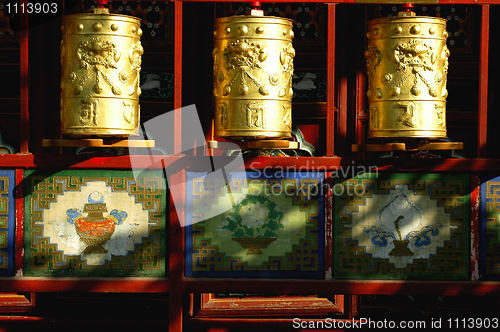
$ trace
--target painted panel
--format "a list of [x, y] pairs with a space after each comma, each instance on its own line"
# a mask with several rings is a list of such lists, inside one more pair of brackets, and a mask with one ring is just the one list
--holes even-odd
[[25, 181], [25, 276], [165, 276], [165, 191], [161, 190], [163, 178], [160, 172], [148, 172], [136, 180], [131, 171], [92, 170], [62, 171], [55, 174], [41, 171], [28, 171]]
[[371, 279], [424, 279], [465, 280], [470, 279], [470, 180], [468, 175], [418, 174], [389, 174], [365, 173], [349, 179], [337, 179], [334, 189], [335, 199], [334, 252], [334, 278]]
[[[304, 172], [273, 173], [267, 172], [253, 171], [246, 173], [246, 178], [240, 173], [232, 173], [228, 184], [230, 191], [216, 191], [213, 185], [204, 182], [204, 173], [187, 173], [187, 223], [196, 222], [186, 229], [186, 275], [198, 277], [271, 277], [324, 278], [324, 199], [321, 186], [324, 175], [322, 173]], [[232, 204], [233, 208], [214, 217], [204, 220], [203, 215], [210, 212], [210, 204], [232, 199], [229, 193], [238, 191], [248, 194], [244, 199]]]
[[479, 256], [481, 280], [500, 280], [500, 219], [500, 177], [490, 177], [481, 177], [481, 218], [480, 226], [481, 230], [480, 245], [480, 252]]
[[15, 202], [14, 198], [15, 178], [15, 172], [10, 170], [0, 170], [0, 276], [12, 276], [14, 273], [14, 261], [15, 245], [14, 241], [15, 221]]

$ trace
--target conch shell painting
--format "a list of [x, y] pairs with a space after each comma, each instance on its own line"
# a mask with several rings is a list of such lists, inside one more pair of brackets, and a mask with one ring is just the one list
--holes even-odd
[[407, 185], [398, 184], [386, 195], [381, 194], [376, 196], [365, 206], [360, 206], [360, 213], [354, 215], [355, 219], [364, 234], [363, 238], [360, 242], [365, 246], [367, 251], [378, 258], [386, 258], [398, 268], [403, 268], [410, 264], [416, 259], [426, 259], [436, 253], [437, 248], [443, 245], [443, 241], [450, 237], [450, 217], [446, 215], [442, 207], [437, 206], [436, 202], [424, 195], [417, 195]]
[[67, 221], [74, 226], [77, 234], [86, 247], [81, 254], [101, 254], [109, 252], [103, 246], [111, 237], [115, 231], [115, 227], [122, 224], [128, 215], [125, 211], [114, 209], [105, 217], [104, 213], [108, 212], [106, 204], [103, 195], [99, 192], [95, 191], [88, 196], [88, 202], [84, 206], [83, 211], [75, 208], [65, 211], [68, 217]]

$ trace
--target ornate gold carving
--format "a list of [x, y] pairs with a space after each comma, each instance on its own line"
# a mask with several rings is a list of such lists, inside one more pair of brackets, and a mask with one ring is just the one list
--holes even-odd
[[130, 80], [130, 76], [128, 72], [124, 69], [119, 73], [118, 77], [120, 81], [121, 82], [125, 84], [129, 82]]
[[436, 104], [435, 103], [435, 108], [436, 112], [437, 122], [443, 129], [446, 127], [445, 124], [445, 110], [444, 106]]
[[[129, 115], [130, 109], [139, 112], [138, 100], [141, 93], [140, 86], [140, 71], [142, 63], [141, 57], [144, 51], [140, 41], [140, 20], [134, 17], [127, 17], [104, 13], [99, 15], [93, 14], [82, 14], [68, 15], [64, 16], [63, 29], [64, 33], [61, 48], [62, 77], [61, 84], [61, 125], [63, 134], [79, 137], [86, 136], [128, 136], [134, 132], [138, 123], [139, 114]], [[98, 122], [93, 114], [98, 115]], [[96, 99], [91, 102], [90, 98]]]
[[[117, 69], [116, 63], [118, 62], [121, 56], [120, 52], [116, 48], [116, 43], [105, 39], [99, 36], [95, 36], [84, 42], [80, 42], [76, 51], [77, 55], [76, 56], [80, 63], [80, 68], [89, 69], [95, 73], [96, 79], [93, 89], [95, 93], [99, 94], [103, 93], [104, 87], [100, 79], [101, 75], [111, 88], [113, 94], [120, 95], [121, 91], [118, 86], [112, 83], [103, 70], [102, 67], [107, 68]], [[80, 81], [79, 86], [75, 90], [75, 94], [79, 94], [83, 89], [84, 82], [93, 74], [86, 74]]]
[[95, 32], [100, 32], [102, 28], [102, 24], [98, 22], [94, 23], [92, 26], [92, 30]]
[[[367, 72], [369, 79], [370, 88], [367, 92], [368, 97], [370, 97], [372, 93], [372, 89], [374, 91], [378, 90], [374, 84], [375, 80], [374, 78], [376, 70], [376, 69], [380, 63], [382, 58], [381, 52], [376, 48], [378, 47], [369, 47], [365, 52], [365, 58], [367, 62]], [[376, 94], [381, 96], [381, 92]]]
[[275, 74], [269, 76], [269, 81], [271, 85], [275, 86], [279, 84], [279, 75]]
[[399, 103], [397, 104], [402, 110], [402, 114], [397, 118], [397, 122], [401, 123], [406, 126], [413, 128], [418, 128], [421, 124], [421, 122], [417, 112], [415, 103]]
[[[283, 120], [286, 116], [285, 109], [290, 107], [293, 93], [292, 86], [294, 49], [292, 43], [291, 31], [292, 25], [290, 20], [272, 17], [244, 16], [217, 18], [214, 34], [215, 42], [212, 52], [213, 60], [213, 91], [215, 98], [215, 117], [214, 128], [215, 136], [239, 140], [244, 139], [258, 139], [291, 137], [291, 128]], [[225, 104], [224, 108], [218, 107], [221, 103]], [[262, 119], [263, 109], [266, 114]]]
[[369, 120], [370, 128], [374, 130], [375, 130], [379, 128], [379, 117], [378, 113], [379, 111], [377, 107], [373, 106], [371, 106], [369, 111], [370, 121]]
[[441, 97], [445, 99], [448, 95], [447, 86], [447, 76], [449, 64], [449, 58], [450, 52], [446, 45], [445, 45], [442, 52], [441, 53], [443, 64], [444, 79], [439, 80], [441, 84], [441, 81], [443, 85]]
[[280, 53], [280, 60], [282, 67], [284, 79], [285, 86], [280, 91], [279, 95], [280, 97], [284, 96], [281, 91], [284, 90], [286, 94], [286, 89], [288, 89], [289, 97], [293, 97], [292, 80], [294, 72], [293, 59], [295, 56], [295, 50], [293, 47], [292, 43], [287, 43], [289, 44], [283, 46], [282, 50]]
[[[397, 137], [430, 138], [446, 137], [446, 130], [437, 120], [436, 116], [435, 103], [445, 108], [446, 88], [446, 77], [448, 69], [447, 61], [449, 53], [446, 47], [446, 20], [441, 18], [419, 17], [412, 15], [399, 15], [401, 16], [371, 20], [368, 24], [368, 44], [365, 54], [369, 84], [367, 93], [371, 111], [373, 106], [378, 110], [377, 117], [378, 124], [369, 125], [368, 137]], [[372, 116], [369, 120], [375, 120]]]
[[131, 65], [131, 70], [135, 73], [135, 77], [134, 84], [129, 88], [128, 95], [133, 95], [135, 91], [139, 97], [141, 93], [140, 84], [140, 79], [139, 75], [141, 68], [142, 61], [142, 57], [144, 50], [142, 46], [140, 40], [130, 49], [129, 56], [129, 61]]
[[249, 128], [265, 129], [265, 120], [264, 107], [257, 102], [256, 101], [252, 101], [247, 104], [246, 108], [247, 114], [247, 124]]
[[228, 117], [227, 111], [227, 107], [226, 103], [219, 103], [217, 107], [218, 109], [219, 119], [219, 123], [222, 129], [227, 129], [228, 125], [228, 121], [227, 117]]
[[123, 105], [127, 108], [124, 108], [123, 115], [124, 118], [127, 123], [131, 124], [133, 123], [135, 119], [134, 118], [136, 112], [135, 111], [135, 103], [133, 103], [129, 101], [123, 101]]
[[377, 47], [369, 47], [365, 52], [365, 56], [367, 63], [367, 68], [369, 73], [371, 73], [375, 71], [377, 66], [380, 64], [382, 56], [380, 51], [379, 51]]
[[397, 46], [394, 51], [394, 60], [398, 66], [397, 70], [405, 73], [408, 68], [411, 68], [411, 73], [402, 79], [399, 85], [403, 83], [411, 74], [415, 75], [412, 88], [410, 90], [413, 95], [418, 96], [420, 93], [420, 89], [418, 85], [418, 78], [425, 84], [428, 89], [429, 93], [432, 97], [436, 97], [437, 93], [426, 80], [419, 70], [419, 68], [423, 68], [423, 70], [432, 71], [434, 70], [433, 66], [436, 61], [436, 55], [431, 46], [429, 46], [420, 40], [412, 40], [406, 43], [403, 43]]
[[284, 113], [283, 122], [287, 128], [292, 129], [291, 112], [291, 107], [288, 106], [284, 104], [282, 104], [283, 111]]
[[120, 58], [120, 53], [117, 49], [116, 43], [99, 36], [89, 37], [89, 40], [79, 43], [77, 50], [77, 57], [80, 63], [80, 68], [87, 68], [90, 66], [95, 66], [100, 65], [106, 68], [112, 68], [116, 69], [116, 63]]
[[81, 124], [86, 125], [98, 125], [98, 100], [95, 98], [91, 98], [91, 97], [87, 99], [81, 99], [82, 104], [83, 104], [80, 109], [80, 120]]
[[234, 70], [239, 69], [240, 71], [224, 88], [224, 95], [228, 95], [231, 91], [231, 87], [238, 77], [241, 77], [240, 85], [238, 89], [241, 95], [246, 95], [249, 89], [246, 80], [247, 76], [259, 89], [259, 93], [262, 95], [269, 95], [266, 86], [255, 77], [250, 74], [250, 71], [254, 69], [262, 69], [260, 64], [267, 59], [268, 53], [264, 44], [260, 42], [253, 42], [246, 39], [239, 39], [229, 44], [223, 51], [223, 56], [228, 70]]
[[382, 79], [381, 79], [384, 84], [386, 84], [386, 85], [391, 83], [393, 76], [391, 73], [385, 73], [382, 77]]
[[410, 33], [414, 35], [420, 35], [422, 31], [422, 29], [420, 25], [413, 25], [410, 29]]
[[245, 36], [248, 32], [248, 27], [245, 25], [241, 25], [243, 26], [238, 27], [238, 33], [243, 36], [244, 34]]

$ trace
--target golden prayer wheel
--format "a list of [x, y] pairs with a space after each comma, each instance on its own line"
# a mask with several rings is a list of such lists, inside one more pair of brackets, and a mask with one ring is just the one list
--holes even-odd
[[291, 121], [292, 78], [294, 73], [293, 60], [295, 53], [292, 43], [293, 36], [292, 21], [285, 18], [252, 15], [227, 17], [217, 19], [215, 25], [215, 46], [213, 50], [214, 66], [215, 122], [214, 126], [215, 136], [235, 140], [278, 139], [291, 137], [292, 128]]
[[398, 17], [376, 19], [368, 22], [368, 46], [365, 54], [369, 81], [368, 94], [370, 114], [368, 136], [374, 138], [392, 137], [407, 138], [441, 138], [446, 137], [446, 110], [448, 59], [450, 53], [446, 45], [446, 40], [448, 36], [445, 19], [434, 17], [421, 17], [412, 12], [401, 12]]
[[108, 136], [126, 137], [133, 134], [139, 123], [139, 114], [140, 110], [139, 97], [141, 93], [140, 82], [141, 57], [144, 51], [140, 41], [142, 32], [140, 28], [141, 20], [134, 17], [123, 15], [109, 14], [109, 10], [104, 8], [97, 8], [93, 14], [75, 14], [64, 17], [62, 29], [63, 35], [61, 46], [62, 77], [61, 84], [61, 127], [62, 133], [73, 137], [96, 136]]

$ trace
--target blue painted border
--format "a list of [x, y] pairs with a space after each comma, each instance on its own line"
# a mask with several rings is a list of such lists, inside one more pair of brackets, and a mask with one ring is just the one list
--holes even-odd
[[15, 197], [14, 193], [15, 189], [15, 170], [0, 170], [0, 176], [9, 178], [8, 193], [6, 194], [2, 194], [2, 197], [9, 197], [8, 206], [7, 233], [7, 242], [8, 240], [7, 248], [0, 248], [0, 250], [7, 253], [7, 269], [0, 269], [0, 276], [14, 276], [14, 267], [15, 245]]
[[480, 179], [480, 215], [479, 219], [480, 223], [479, 255], [479, 274], [480, 272], [479, 280], [500, 280], [500, 274], [488, 274], [486, 270], [486, 246], [487, 248], [486, 233], [487, 229], [486, 220], [487, 210], [486, 212], [487, 183], [488, 181], [500, 182], [500, 176], [482, 176]]
[[[268, 270], [250, 271], [233, 270], [227, 271], [192, 271], [193, 257], [193, 242], [192, 237], [193, 233], [192, 220], [193, 203], [192, 190], [192, 180], [203, 176], [208, 173], [192, 172], [186, 172], [186, 224], [191, 226], [186, 226], [185, 237], [185, 275], [188, 277], [213, 277], [266, 278], [290, 278], [313, 279], [323, 279], [325, 274], [324, 269], [325, 235], [324, 237], [325, 223], [325, 218], [324, 191], [322, 187], [324, 176], [323, 172], [293, 172], [274, 170], [276, 171], [267, 170], [267, 172], [261, 171], [246, 172], [248, 179], [320, 179], [319, 185], [321, 190], [318, 200], [318, 250], [313, 252], [318, 254], [318, 271], [300, 271], [299, 269], [292, 271], [272, 271]], [[231, 174], [232, 178], [241, 178], [244, 172], [235, 172]], [[282, 176], [275, 176], [279, 174]]]

